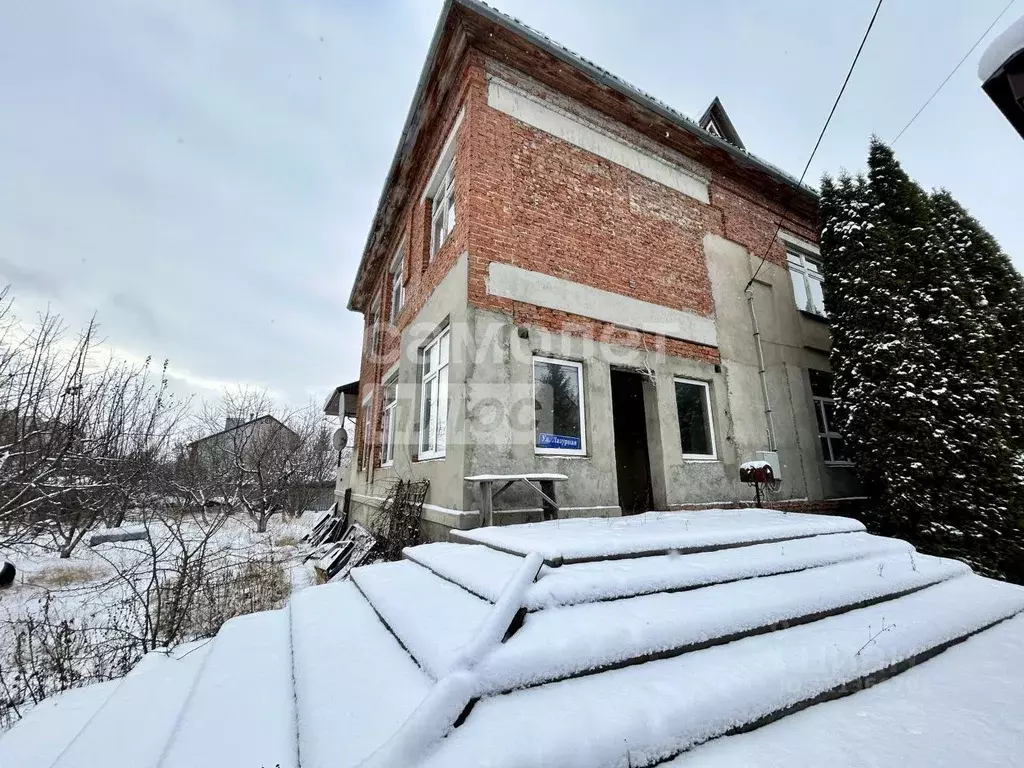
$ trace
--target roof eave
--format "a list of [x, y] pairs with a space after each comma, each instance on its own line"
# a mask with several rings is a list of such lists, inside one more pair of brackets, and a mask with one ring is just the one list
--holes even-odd
[[701, 129], [696, 123], [649, 95], [562, 47], [524, 24], [518, 23], [491, 7], [476, 0], [452, 0], [478, 13], [509, 31], [520, 35], [536, 46], [567, 64], [576, 68], [600, 84], [614, 90], [686, 131], [705, 144], [725, 151], [743, 164], [764, 173], [773, 179], [815, 201], [819, 198], [817, 193], [780, 169]]
[[363, 311], [357, 300], [361, 281], [367, 266], [379, 218], [406, 147], [407, 140], [416, 114], [421, 102], [430, 74], [433, 69], [441, 39], [455, 0], [445, 0], [435, 29], [402, 132], [382, 188], [375, 211], [373, 223], [368, 234], [347, 306], [350, 311]]

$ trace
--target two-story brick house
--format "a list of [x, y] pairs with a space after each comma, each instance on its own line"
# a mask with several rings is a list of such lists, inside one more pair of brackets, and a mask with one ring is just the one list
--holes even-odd
[[[800, 502], [848, 496], [857, 491], [838, 435], [830, 427], [829, 333], [822, 304], [815, 192], [747, 152], [717, 99], [698, 123], [477, 0], [450, 0], [444, 7], [357, 272], [348, 307], [366, 317], [354, 462], [338, 489], [349, 488], [356, 518], [378, 502], [394, 478], [431, 480], [423, 524], [431, 538], [479, 524], [477, 491], [466, 475], [553, 472], [569, 477], [558, 489], [562, 515], [608, 515], [750, 500], [751, 488], [739, 481], [739, 464], [758, 457], [774, 462], [782, 480], [772, 500]], [[531, 518], [537, 499], [509, 494], [502, 499], [507, 521]]]

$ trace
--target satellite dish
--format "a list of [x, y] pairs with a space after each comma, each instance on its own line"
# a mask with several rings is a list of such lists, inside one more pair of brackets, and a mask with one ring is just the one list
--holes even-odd
[[348, 440], [348, 436], [347, 431], [343, 428], [339, 428], [334, 433], [332, 437], [332, 444], [335, 450], [340, 452], [347, 446]]

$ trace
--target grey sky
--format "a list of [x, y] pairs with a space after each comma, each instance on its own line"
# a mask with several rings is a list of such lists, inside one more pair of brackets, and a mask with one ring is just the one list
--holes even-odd
[[[361, 319], [345, 309], [349, 287], [441, 5], [440, 0], [312, 1], [248, 0], [13, 0], [0, 10], [0, 276], [12, 283], [23, 315], [49, 304], [77, 326], [96, 311], [109, 344], [126, 356], [168, 358], [179, 388], [210, 397], [222, 383], [258, 384], [292, 401], [323, 397], [333, 385], [357, 378]], [[873, 0], [686, 1], [495, 0], [496, 6], [695, 118], [718, 94], [750, 151], [794, 173], [800, 173], [874, 6]], [[944, 1], [886, 0], [862, 59], [807, 179], [816, 184], [823, 171], [860, 170], [872, 132], [890, 141], [1002, 8], [1006, 0]], [[983, 44], [894, 148], [907, 170], [927, 187], [946, 186], [993, 232], [1018, 265], [1024, 267], [1019, 179], [1024, 178], [1024, 144], [983, 94], [974, 72]], [[991, 38], [1024, 12], [1020, 3], [1004, 16]]]

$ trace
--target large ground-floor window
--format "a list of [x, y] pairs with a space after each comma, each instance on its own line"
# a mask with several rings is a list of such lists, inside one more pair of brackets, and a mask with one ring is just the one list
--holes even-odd
[[717, 460], [717, 454], [714, 434], [710, 392], [710, 387], [707, 382], [676, 378], [675, 383], [675, 395], [679, 421], [682, 455], [684, 459], [703, 460]]
[[386, 467], [392, 465], [394, 460], [396, 429], [397, 393], [397, 374], [384, 384], [384, 400], [382, 413], [381, 436], [381, 465]]
[[535, 449], [537, 454], [566, 455], [582, 455], [586, 453], [585, 419], [583, 385], [583, 368], [582, 363], [541, 357], [533, 357], [533, 389], [535, 405]]
[[450, 333], [446, 326], [421, 352], [420, 360], [421, 370], [420, 420], [419, 460], [445, 457], [448, 399], [448, 373], [450, 346]]

